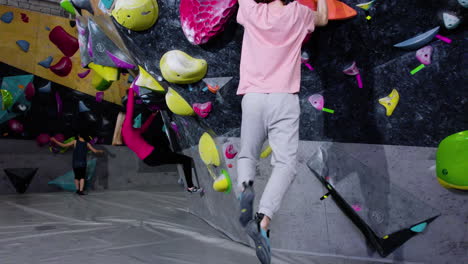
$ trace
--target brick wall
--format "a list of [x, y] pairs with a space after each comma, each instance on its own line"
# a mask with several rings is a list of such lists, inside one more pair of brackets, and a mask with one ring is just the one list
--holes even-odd
[[0, 5], [5, 5], [12, 6], [24, 9], [43, 13], [56, 16], [69, 17], [68, 13], [60, 7], [60, 0], [0, 0]]

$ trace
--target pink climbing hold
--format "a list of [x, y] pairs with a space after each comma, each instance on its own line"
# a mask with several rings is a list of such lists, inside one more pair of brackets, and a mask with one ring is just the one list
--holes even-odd
[[194, 103], [193, 106], [194, 112], [200, 116], [200, 117], [204, 118], [208, 116], [212, 109], [212, 104], [211, 102], [207, 102], [202, 104], [198, 103]]
[[82, 79], [86, 77], [87, 77], [91, 70], [89, 69], [87, 69], [87, 70], [81, 73], [79, 73], [77, 74], [79, 78], [83, 78]]
[[442, 41], [448, 43], [449, 45], [452, 41], [452, 40], [446, 37], [440, 35], [436, 35], [435, 37]]
[[237, 155], [237, 151], [232, 144], [230, 144], [226, 147], [225, 151], [225, 155], [227, 159], [232, 159]]
[[363, 88], [363, 85], [359, 70], [357, 66], [355, 61], [351, 64], [352, 65], [348, 67], [343, 71], [346, 75], [355, 76], [356, 76], [357, 82], [358, 82], [358, 86], [359, 88]]
[[358, 211], [362, 211], [362, 209], [360, 205], [356, 204], [354, 205], [352, 205], [352, 207], [355, 211], [360, 212]]
[[422, 64], [427, 65], [431, 64], [431, 58], [433, 51], [433, 47], [431, 46], [425, 46], [417, 51], [416, 53], [416, 57]]
[[42, 133], [41, 135], [40, 133], [36, 139], [36, 141], [39, 146], [43, 146], [49, 143], [50, 140], [50, 136], [48, 134]]
[[72, 62], [70, 58], [68, 57], [62, 57], [59, 62], [49, 68], [49, 69], [57, 75], [63, 77], [67, 76], [71, 71], [72, 67]]
[[106, 51], [106, 53], [114, 63], [115, 64], [117, 68], [131, 69], [135, 69], [136, 67], [135, 65], [131, 64], [120, 59], [108, 51]]
[[312, 105], [315, 108], [320, 111], [322, 111], [324, 106], [324, 99], [322, 95], [318, 94], [314, 94], [309, 97], [308, 100]]
[[9, 128], [12, 132], [20, 134], [23, 133], [24, 129], [24, 127], [22, 123], [14, 119], [12, 119], [8, 121], [8, 126]]
[[35, 88], [33, 83], [31, 82], [27, 84], [24, 90], [25, 96], [28, 101], [31, 101], [35, 94]]
[[79, 48], [79, 44], [78, 39], [68, 33], [60, 26], [57, 26], [53, 28], [49, 34], [49, 38], [51, 42], [55, 44], [62, 52], [65, 56], [72, 57], [76, 52]]
[[193, 44], [199, 45], [207, 43], [211, 38], [224, 30], [224, 26], [236, 10], [237, 5], [237, 0], [180, 0], [180, 18], [183, 31], [187, 39]]

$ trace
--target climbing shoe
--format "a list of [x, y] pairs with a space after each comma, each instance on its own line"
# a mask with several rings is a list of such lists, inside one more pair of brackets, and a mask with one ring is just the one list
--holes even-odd
[[253, 217], [253, 202], [255, 198], [255, 195], [253, 187], [253, 183], [254, 182], [250, 181], [247, 185], [244, 181], [243, 183], [244, 191], [241, 193], [240, 198], [240, 205], [241, 211], [240, 215], [239, 220], [242, 226], [245, 227]]
[[271, 255], [270, 242], [269, 238], [270, 234], [269, 230], [265, 230], [260, 227], [260, 223], [263, 218], [263, 214], [258, 214], [257, 212], [255, 219], [252, 219], [248, 224], [246, 228], [247, 234], [253, 239], [255, 246], [257, 258], [259, 259], [262, 264], [271, 264]]

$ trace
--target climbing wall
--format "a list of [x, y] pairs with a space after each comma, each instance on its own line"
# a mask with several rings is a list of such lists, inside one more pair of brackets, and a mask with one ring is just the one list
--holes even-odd
[[[78, 48], [77, 31], [76, 22], [62, 17], [52, 16], [8, 6], [0, 5], [0, 32], [2, 32], [2, 41], [0, 44], [0, 61], [27, 72], [62, 85], [90, 95], [95, 96], [97, 92], [91, 84], [94, 74], [95, 73], [82, 67]], [[116, 82], [104, 94], [104, 100], [119, 104], [127, 85], [127, 77], [122, 75], [122, 81]], [[21, 46], [16, 42], [20, 41]]]

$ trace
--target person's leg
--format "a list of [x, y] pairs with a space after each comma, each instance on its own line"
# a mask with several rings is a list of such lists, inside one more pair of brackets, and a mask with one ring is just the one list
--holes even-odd
[[79, 169], [77, 168], [73, 168], [74, 176], [74, 181], [76, 189], [76, 193], [78, 193], [80, 189], [79, 184]]
[[159, 152], [153, 151], [144, 161], [147, 165], [152, 166], [157, 166], [165, 164], [182, 164], [183, 166], [184, 174], [187, 185], [187, 188], [192, 189], [194, 188], [192, 177], [192, 169], [193, 159], [185, 155], [180, 154], [173, 152]]
[[278, 210], [285, 194], [293, 180], [296, 174], [297, 155], [299, 140], [299, 124], [300, 108], [298, 96], [295, 94], [270, 94], [270, 103], [271, 107], [268, 112], [269, 126], [269, 142], [273, 152], [271, 162], [273, 169], [272, 173], [261, 198], [259, 208], [259, 213], [265, 215], [260, 224], [263, 229], [267, 230], [273, 216]]
[[256, 168], [257, 162], [259, 158], [262, 146], [267, 136], [267, 130], [266, 123], [264, 119], [265, 100], [266, 94], [261, 94], [251, 93], [244, 95], [242, 102], [242, 110], [241, 133], [241, 144], [237, 162], [238, 170], [237, 169], [238, 175], [237, 184], [240, 191], [243, 191], [245, 187], [243, 183], [247, 184], [255, 179]]
[[266, 111], [266, 117], [269, 127], [268, 132], [269, 142], [273, 152], [272, 160], [273, 170], [272, 174], [263, 193], [259, 206], [259, 210], [254, 219], [249, 222], [246, 228], [247, 233], [254, 241], [256, 250], [256, 254], [262, 264], [269, 264], [271, 261], [271, 256], [269, 234], [269, 225], [272, 217], [279, 208], [281, 202], [285, 194], [295, 175], [296, 158], [298, 146], [298, 132], [300, 108], [297, 95], [287, 94], [268, 94], [269, 107]]
[[242, 100], [242, 112], [241, 135], [241, 145], [237, 163], [238, 167], [238, 177], [237, 182], [240, 193], [240, 215], [239, 220], [242, 226], [246, 226], [253, 216], [253, 203], [255, 196], [255, 194], [252, 186], [256, 171], [256, 166], [262, 146], [266, 137], [267, 132], [264, 117], [264, 113], [266, 106], [266, 94], [246, 94]]
[[85, 180], [83, 177], [82, 179], [80, 179], [79, 185], [79, 189], [82, 193], [84, 190]]

